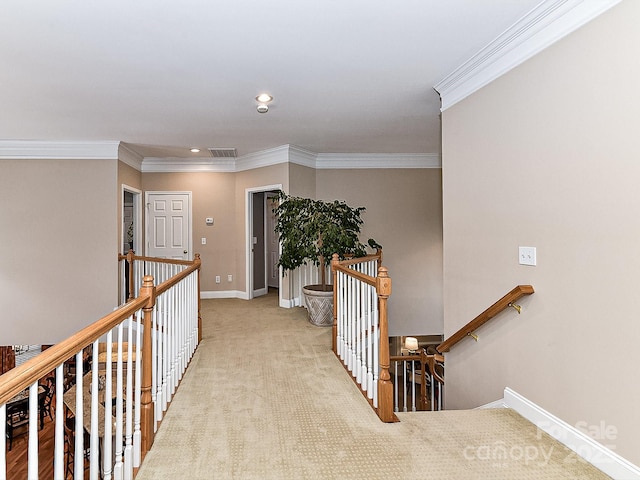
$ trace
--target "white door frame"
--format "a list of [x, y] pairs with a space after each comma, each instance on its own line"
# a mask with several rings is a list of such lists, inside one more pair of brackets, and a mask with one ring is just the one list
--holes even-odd
[[188, 219], [188, 223], [187, 227], [188, 233], [188, 238], [187, 242], [188, 246], [188, 259], [193, 261], [193, 238], [192, 225], [193, 221], [192, 214], [193, 204], [191, 191], [146, 191], [145, 194], [145, 239], [144, 243], [145, 247], [144, 255], [147, 255], [148, 251], [150, 238], [149, 229], [149, 213], [148, 215], [149, 199], [148, 201], [150, 195], [161, 195], [165, 194], [170, 195], [187, 195], [189, 200]]
[[[133, 249], [138, 256], [142, 254], [141, 248], [142, 242], [142, 204], [141, 199], [142, 191], [125, 184], [121, 184], [121, 193], [120, 198], [124, 200], [124, 193], [128, 192], [133, 194], [134, 241]], [[121, 205], [120, 220], [120, 224], [123, 225], [124, 215], [124, 204]], [[123, 230], [120, 244], [124, 246], [126, 233]], [[126, 256], [127, 252], [121, 252]]]
[[[245, 189], [245, 211], [246, 253], [245, 261], [246, 267], [246, 299], [253, 299], [253, 262], [252, 249], [253, 227], [252, 215], [253, 205], [253, 193], [274, 191], [275, 190], [282, 190], [282, 184], [276, 184], [264, 186], [254, 187]], [[281, 304], [282, 296], [281, 282], [282, 278], [279, 274], [279, 304]]]

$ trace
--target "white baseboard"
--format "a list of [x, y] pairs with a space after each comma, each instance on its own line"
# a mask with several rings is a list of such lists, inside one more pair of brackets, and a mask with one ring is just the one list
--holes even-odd
[[502, 408], [508, 408], [504, 401], [504, 398], [476, 407], [476, 409], [483, 409]]
[[248, 300], [248, 296], [246, 292], [242, 291], [201, 291], [200, 296], [201, 299], [229, 298], [236, 298]]
[[[203, 299], [231, 298], [235, 298], [247, 300], [249, 299], [247, 293], [243, 291], [201, 291], [200, 298]], [[279, 306], [283, 308], [290, 308], [300, 306], [299, 297], [291, 300], [280, 299]]]
[[266, 287], [259, 289], [255, 290], [253, 296], [256, 297], [260, 296], [265, 295], [268, 293], [268, 287]]
[[558, 418], [509, 388], [505, 388], [503, 401], [497, 401], [502, 402], [508, 407], [512, 409], [563, 444], [597, 468], [614, 479], [635, 480], [640, 480], [640, 469], [636, 466], [589, 436], [582, 431]]

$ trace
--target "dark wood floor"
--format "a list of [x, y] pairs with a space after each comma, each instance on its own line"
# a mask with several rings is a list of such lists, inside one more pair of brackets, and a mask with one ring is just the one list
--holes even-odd
[[[45, 480], [53, 479], [54, 435], [55, 425], [51, 418], [46, 417], [43, 429], [39, 431], [39, 480]], [[14, 438], [12, 448], [7, 454], [7, 478], [10, 480], [26, 480], [28, 477], [28, 462], [27, 458], [28, 444], [28, 434], [24, 433]]]

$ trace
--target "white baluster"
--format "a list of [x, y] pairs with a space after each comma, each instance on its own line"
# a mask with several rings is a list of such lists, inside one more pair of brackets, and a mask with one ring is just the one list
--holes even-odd
[[[113, 472], [115, 480], [122, 480], [123, 476], [123, 400], [122, 396], [123, 390], [123, 380], [122, 376], [123, 370], [123, 348], [122, 344], [123, 340], [123, 323], [121, 322], [117, 327], [117, 352], [116, 375], [116, 386], [115, 399], [116, 403], [115, 444], [115, 459]], [[105, 403], [105, 407], [111, 412], [113, 411], [112, 402], [108, 398]]]
[[6, 404], [1, 404], [0, 407], [0, 480], [7, 480], [6, 469], [6, 423], [7, 419], [6, 414]]
[[373, 391], [375, 387], [373, 383], [374, 379], [373, 370], [375, 366], [373, 363], [373, 347], [374, 337], [372, 333], [373, 325], [373, 316], [372, 311], [376, 303], [376, 294], [375, 287], [370, 286], [368, 290], [367, 301], [367, 330], [368, 334], [367, 339], [368, 339], [367, 346], [367, 382], [369, 386], [367, 393], [369, 399], [373, 399]]
[[126, 410], [125, 417], [126, 421], [125, 434], [124, 467], [124, 480], [133, 480], [133, 463], [132, 428], [133, 422], [132, 399], [133, 391], [132, 387], [133, 379], [133, 317], [129, 317], [127, 327], [127, 359], [126, 392]]
[[[112, 411], [110, 403], [104, 410], [103, 464], [104, 480], [112, 480], [112, 430], [113, 426], [112, 421]], [[106, 373], [105, 377], [104, 398], [109, 401], [113, 398], [112, 373], [113, 369], [112, 364], [112, 353], [113, 331], [109, 330], [106, 336], [106, 358], [105, 367]], [[82, 478], [82, 476], [76, 476], [76, 478]], [[76, 455], [76, 458], [81, 458]]]
[[[100, 441], [98, 433], [99, 418], [98, 413], [99, 397], [98, 399], [99, 387], [99, 371], [98, 367], [99, 361], [99, 339], [93, 342], [92, 353], [91, 399], [90, 439], [90, 480], [98, 480], [101, 466], [99, 456], [99, 443]], [[74, 459], [78, 458], [82, 458], [84, 463], [84, 456], [80, 457], [74, 457]]]
[[140, 310], [135, 314], [136, 322], [136, 340], [135, 344], [136, 348], [136, 359], [134, 395], [134, 406], [133, 410], [134, 414], [133, 452], [133, 466], [136, 468], [140, 466], [141, 462], [141, 440], [140, 421], [141, 387], [141, 373], [142, 351], [141, 344], [142, 322], [142, 310]]
[[394, 361], [394, 383], [393, 381], [394, 387], [394, 411], [397, 412], [399, 411], [399, 401], [398, 396], [399, 390], [398, 365], [399, 361]]
[[55, 440], [54, 455], [54, 480], [63, 480], [65, 476], [64, 453], [64, 426], [65, 418], [63, 408], [64, 374], [63, 365], [59, 365], [55, 371], [55, 376], [56, 380], [55, 385], [56, 396], [55, 415], [55, 425], [54, 436]]
[[84, 431], [83, 420], [84, 416], [83, 407], [83, 375], [84, 371], [83, 354], [83, 349], [76, 354], [75, 367], [76, 391], [75, 435], [74, 468], [74, 478], [84, 478]]
[[162, 351], [158, 353], [159, 359], [162, 365], [162, 403], [161, 408], [162, 412], [167, 410], [169, 399], [168, 387], [169, 377], [169, 367], [168, 344], [168, 324], [170, 312], [170, 304], [169, 300], [165, 298], [164, 305], [164, 312], [162, 318]]
[[[152, 371], [151, 392], [151, 399], [154, 409], [154, 418], [158, 419], [158, 414], [157, 410], [159, 403], [157, 402], [158, 376], [157, 372], [158, 368], [158, 357], [157, 353], [159, 350], [159, 328], [160, 316], [162, 311], [163, 295], [159, 295], [156, 299], [153, 312], [151, 326], [152, 362], [151, 373]], [[157, 422], [154, 422], [154, 433], [157, 429]], [[159, 284], [155, 280], [154, 276], [154, 284]]]

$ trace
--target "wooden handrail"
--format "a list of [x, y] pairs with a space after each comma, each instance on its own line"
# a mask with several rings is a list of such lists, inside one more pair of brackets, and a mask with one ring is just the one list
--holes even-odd
[[141, 296], [118, 309], [66, 339], [43, 351], [38, 355], [0, 376], [0, 405], [5, 403], [26, 388], [41, 378], [44, 372], [51, 371], [64, 362], [77, 352], [90, 345], [98, 338], [105, 334], [127, 318], [139, 310], [148, 303], [149, 297], [141, 294]]
[[372, 277], [370, 276], [352, 269], [350, 269], [339, 264], [332, 264], [332, 268], [335, 272], [340, 271], [350, 276], [359, 280], [364, 283], [368, 284], [372, 286], [376, 286], [376, 277]]
[[[44, 350], [38, 355], [0, 376], [0, 405], [4, 405], [14, 397], [37, 382], [46, 374], [57, 369], [63, 370], [61, 366], [75, 355], [130, 318], [136, 317], [141, 322], [143, 339], [138, 338], [141, 360], [140, 378], [134, 380], [140, 383], [139, 405], [134, 406], [140, 413], [140, 453], [143, 459], [153, 444], [157, 424], [152, 396], [152, 360], [155, 354], [152, 339], [153, 318], [157, 295], [169, 290], [187, 277], [195, 273], [197, 293], [190, 289], [189, 292], [198, 297], [198, 341], [201, 337], [200, 296], [200, 280], [199, 276], [201, 264], [200, 255], [191, 262], [176, 262], [188, 267], [155, 287], [152, 275], [144, 275], [138, 296], [132, 299], [109, 314], [64, 340]], [[125, 258], [130, 264], [135, 254], [131, 250]], [[187, 339], [191, 349], [189, 356], [198, 344]], [[59, 371], [56, 374], [58, 381], [62, 382]], [[182, 365], [183, 372], [187, 365]]]
[[442, 343], [435, 348], [440, 353], [448, 352], [452, 346], [456, 344], [483, 325], [492, 318], [515, 302], [524, 295], [529, 295], [534, 293], [534, 288], [530, 285], [518, 285], [508, 293], [468, 323], [452, 335]]
[[368, 254], [364, 256], [360, 257], [349, 257], [342, 260], [339, 260], [339, 264], [345, 266], [352, 265], [369, 261], [374, 260], [382, 260], [382, 250], [378, 250], [378, 252], [374, 254]]
[[[134, 260], [143, 261], [149, 261], [157, 263], [162, 263], [178, 265], [184, 265], [189, 266], [194, 262], [190, 260], [169, 259], [163, 258], [141, 256], [137, 256], [133, 250], [128, 251], [133, 252], [132, 255]], [[129, 254], [118, 254], [118, 261], [126, 260]]]
[[179, 283], [183, 279], [189, 276], [193, 272], [200, 269], [201, 264], [200, 255], [196, 253], [196, 258], [192, 261], [188, 262], [189, 267], [182, 271], [174, 275], [174, 276], [158, 285], [156, 288], [157, 295], [159, 295], [170, 289], [173, 286]]

